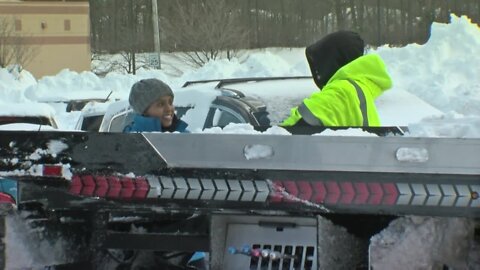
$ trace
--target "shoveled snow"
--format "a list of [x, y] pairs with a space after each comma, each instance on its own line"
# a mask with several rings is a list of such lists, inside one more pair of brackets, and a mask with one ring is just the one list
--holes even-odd
[[16, 258], [14, 259], [7, 259], [5, 263], [5, 269], [13, 270], [36, 269], [45, 269], [46, 265], [62, 264], [68, 262], [70, 258], [74, 257], [75, 248], [73, 242], [59, 233], [50, 237], [46, 238], [43, 230], [31, 228], [28, 221], [24, 220], [25, 216], [13, 214], [5, 217], [6, 228], [5, 241], [8, 244], [5, 253], [6, 258]]
[[[411, 216], [409, 217], [401, 217], [391, 222], [389, 226], [377, 235], [371, 238], [370, 252], [371, 268], [376, 269], [444, 269], [443, 266], [446, 265], [452, 269], [478, 269], [479, 265], [475, 265], [473, 253], [470, 257], [469, 251], [473, 242], [472, 243], [474, 225], [472, 220], [457, 218], [439, 218]], [[478, 260], [478, 253], [476, 257]]]
[[215, 127], [211, 128], [203, 130], [204, 131], [199, 131], [197, 132], [204, 133], [210, 133], [239, 134], [258, 134], [279, 135], [291, 135], [291, 133], [286, 130], [285, 129], [278, 126], [273, 126], [269, 128], [265, 131], [263, 132], [255, 130], [254, 127], [249, 124], [240, 124], [230, 123], [222, 129], [223, 128]]

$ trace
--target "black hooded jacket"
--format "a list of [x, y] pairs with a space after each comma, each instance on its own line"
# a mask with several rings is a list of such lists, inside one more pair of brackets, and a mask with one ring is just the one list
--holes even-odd
[[311, 71], [314, 80], [317, 86], [322, 89], [332, 76], [342, 67], [364, 54], [365, 45], [363, 40], [357, 33], [349, 31], [337, 31], [326, 36], [317, 42], [307, 47], [305, 52]]

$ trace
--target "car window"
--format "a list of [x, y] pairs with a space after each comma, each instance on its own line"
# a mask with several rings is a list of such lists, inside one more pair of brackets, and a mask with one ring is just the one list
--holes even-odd
[[134, 115], [134, 114], [130, 109], [129, 111], [125, 111], [115, 116], [110, 120], [110, 124], [108, 127], [108, 132], [123, 132], [124, 128], [133, 121]]
[[109, 132], [123, 132], [123, 130], [126, 124], [125, 121], [127, 113], [123, 113], [113, 117], [110, 123]]
[[229, 124], [230, 123], [245, 123], [247, 122], [241, 115], [226, 107], [220, 106], [215, 106], [210, 109], [210, 113], [208, 114], [212, 115], [211, 122], [207, 121], [205, 128], [215, 127], [216, 126], [223, 127]]
[[81, 129], [85, 131], [98, 131], [102, 121], [103, 117], [103, 115], [94, 115], [96, 116], [92, 116], [84, 117]]

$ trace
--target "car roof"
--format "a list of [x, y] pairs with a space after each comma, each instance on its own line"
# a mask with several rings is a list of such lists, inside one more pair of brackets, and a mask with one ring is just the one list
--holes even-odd
[[103, 115], [105, 114], [109, 106], [109, 105], [114, 102], [102, 102], [90, 101], [85, 105], [81, 111], [81, 115], [84, 117]]
[[291, 108], [296, 106], [301, 103], [303, 99], [307, 97], [314, 91], [319, 91], [311, 77], [305, 76], [288, 76], [286, 77], [257, 77], [212, 80], [200, 81], [191, 81], [184, 84], [185, 87], [196, 85], [207, 84], [211, 87], [221, 91], [224, 96], [227, 93], [239, 93], [244, 97], [243, 101], [249, 104], [250, 106], [259, 108], [263, 106], [268, 112], [272, 124], [278, 124], [288, 117]]

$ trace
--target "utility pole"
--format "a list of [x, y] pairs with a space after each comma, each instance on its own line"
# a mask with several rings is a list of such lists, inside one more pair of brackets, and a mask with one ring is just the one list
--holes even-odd
[[153, 26], [154, 46], [156, 54], [158, 61], [158, 68], [161, 69], [161, 65], [160, 46], [160, 41], [159, 28], [158, 9], [158, 5], [157, 0], [152, 0], [152, 14]]

